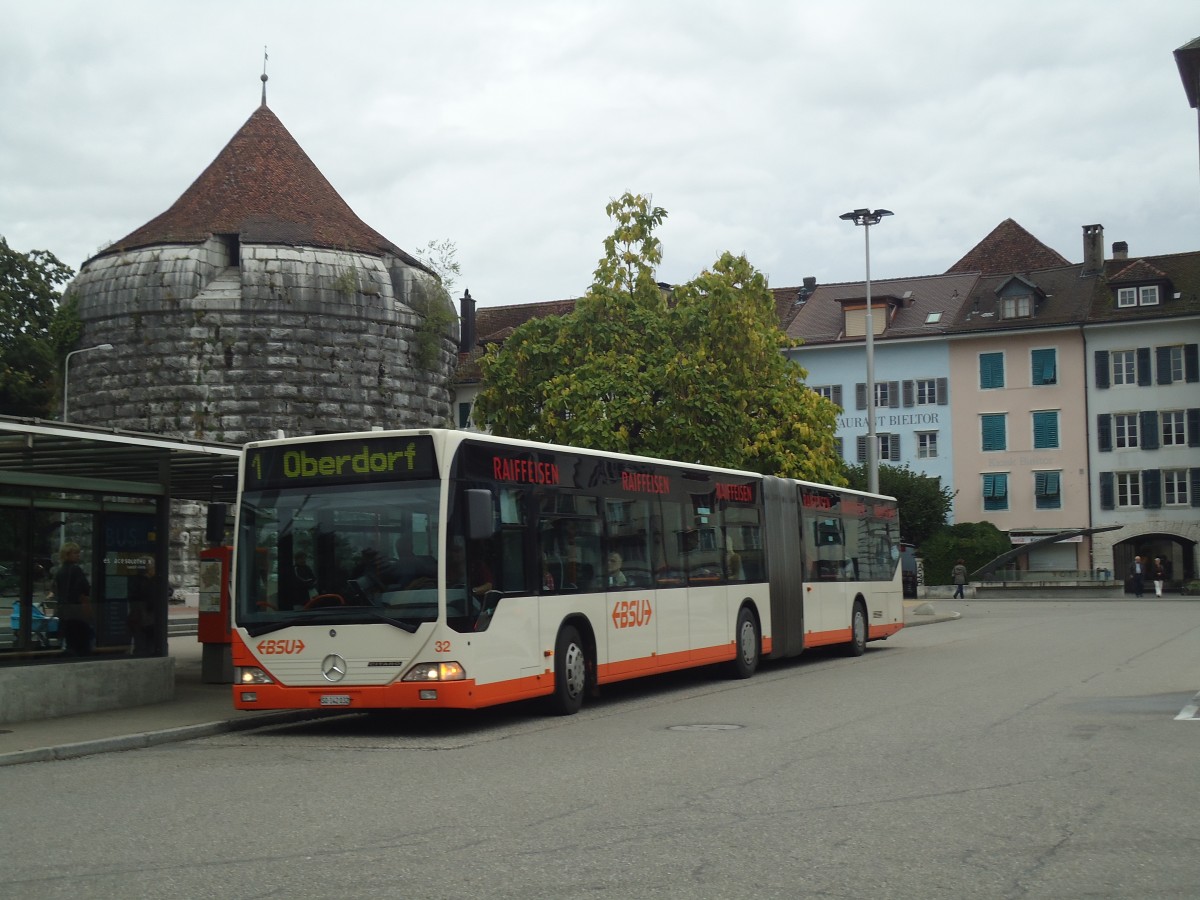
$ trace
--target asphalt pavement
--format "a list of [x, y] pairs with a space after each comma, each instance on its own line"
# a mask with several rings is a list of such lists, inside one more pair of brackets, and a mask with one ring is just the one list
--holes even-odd
[[[330, 714], [320, 710], [244, 711], [233, 709], [231, 685], [203, 683], [201, 676], [202, 647], [194, 634], [175, 634], [169, 638], [169, 653], [175, 660], [175, 694], [172, 700], [160, 703], [56, 718], [0, 724], [0, 766], [66, 759], [108, 752], [130, 750], [271, 724], [295, 721]], [[905, 601], [905, 627], [949, 621], [958, 618], [960, 613], [939, 608], [942, 601]], [[172, 617], [181, 620], [196, 610], [172, 608]]]

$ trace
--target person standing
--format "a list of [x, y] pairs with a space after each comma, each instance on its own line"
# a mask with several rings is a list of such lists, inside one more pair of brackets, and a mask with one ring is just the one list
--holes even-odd
[[967, 576], [967, 572], [964, 560], [960, 558], [957, 562], [952, 571], [952, 577], [956, 588], [952, 599], [965, 599], [964, 593]]
[[1145, 570], [1145, 566], [1140, 556], [1135, 556], [1130, 570], [1130, 574], [1132, 578], [1132, 588], [1136, 598], [1142, 598], [1144, 589]]
[[63, 639], [65, 655], [86, 656], [92, 653], [94, 634], [94, 619], [90, 596], [90, 585], [80, 564], [81, 548], [76, 542], [65, 542], [60, 549], [60, 565], [55, 577], [55, 589], [58, 615]]
[[128, 589], [129, 609], [127, 624], [132, 640], [131, 653], [136, 656], [150, 656], [156, 653], [156, 622], [160, 604], [156, 603], [157, 591], [156, 563], [151, 555], [145, 558], [142, 569], [130, 577]]
[[1156, 597], [1162, 597], [1165, 578], [1165, 570], [1161, 558], [1156, 557], [1153, 561], [1151, 572]]

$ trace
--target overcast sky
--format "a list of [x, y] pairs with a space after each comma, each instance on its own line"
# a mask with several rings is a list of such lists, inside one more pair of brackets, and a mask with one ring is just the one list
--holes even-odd
[[648, 194], [667, 211], [659, 281], [686, 282], [727, 250], [745, 254], [777, 287], [863, 279], [863, 233], [837, 216], [856, 207], [889, 208], [896, 214], [871, 232], [872, 278], [942, 273], [1007, 217], [1074, 262], [1082, 260], [1082, 225], [1102, 223], [1106, 244], [1125, 239], [1132, 255], [1200, 250], [1200, 174], [1196, 112], [1189, 105], [1171, 52], [1200, 35], [1200, 5], [1193, 0], [1008, 0], [1002, 3], [874, 0], [559, 2], [341, 2], [71, 3], [0, 0], [0, 232], [16, 250], [48, 249], [73, 267], [170, 207], [260, 104], [263, 45], [267, 46], [267, 103], [363, 221], [411, 253], [444, 238], [456, 244], [465, 286], [482, 306], [566, 299], [584, 293], [611, 228], [603, 207], [626, 190]]

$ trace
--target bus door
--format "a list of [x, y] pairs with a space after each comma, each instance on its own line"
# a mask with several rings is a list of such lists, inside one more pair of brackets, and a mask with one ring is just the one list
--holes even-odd
[[688, 628], [690, 650], [701, 656], [710, 656], [714, 651], [728, 646], [733, 632], [729, 619], [723, 541], [723, 536], [716, 526], [712, 494], [692, 495], [690, 516], [678, 541], [688, 575]]
[[[644, 670], [657, 655], [674, 650], [686, 650], [686, 643], [671, 640], [671, 634], [681, 629], [686, 640], [686, 593], [682, 574], [669, 571], [657, 548], [661, 522], [655, 503], [647, 499], [605, 499], [604, 569], [601, 584], [605, 599], [605, 627], [609, 658], [617, 672]], [[657, 589], [659, 578], [667, 580], [676, 596], [674, 604], [662, 602]]]

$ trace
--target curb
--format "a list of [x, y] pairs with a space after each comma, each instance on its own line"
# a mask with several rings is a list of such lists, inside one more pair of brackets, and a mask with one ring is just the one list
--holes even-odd
[[108, 738], [0, 754], [0, 767], [31, 763], [73, 759], [105, 753], [141, 749], [159, 745], [268, 726], [290, 724], [329, 716], [331, 712], [323, 710], [286, 710], [257, 713], [247, 717]]

